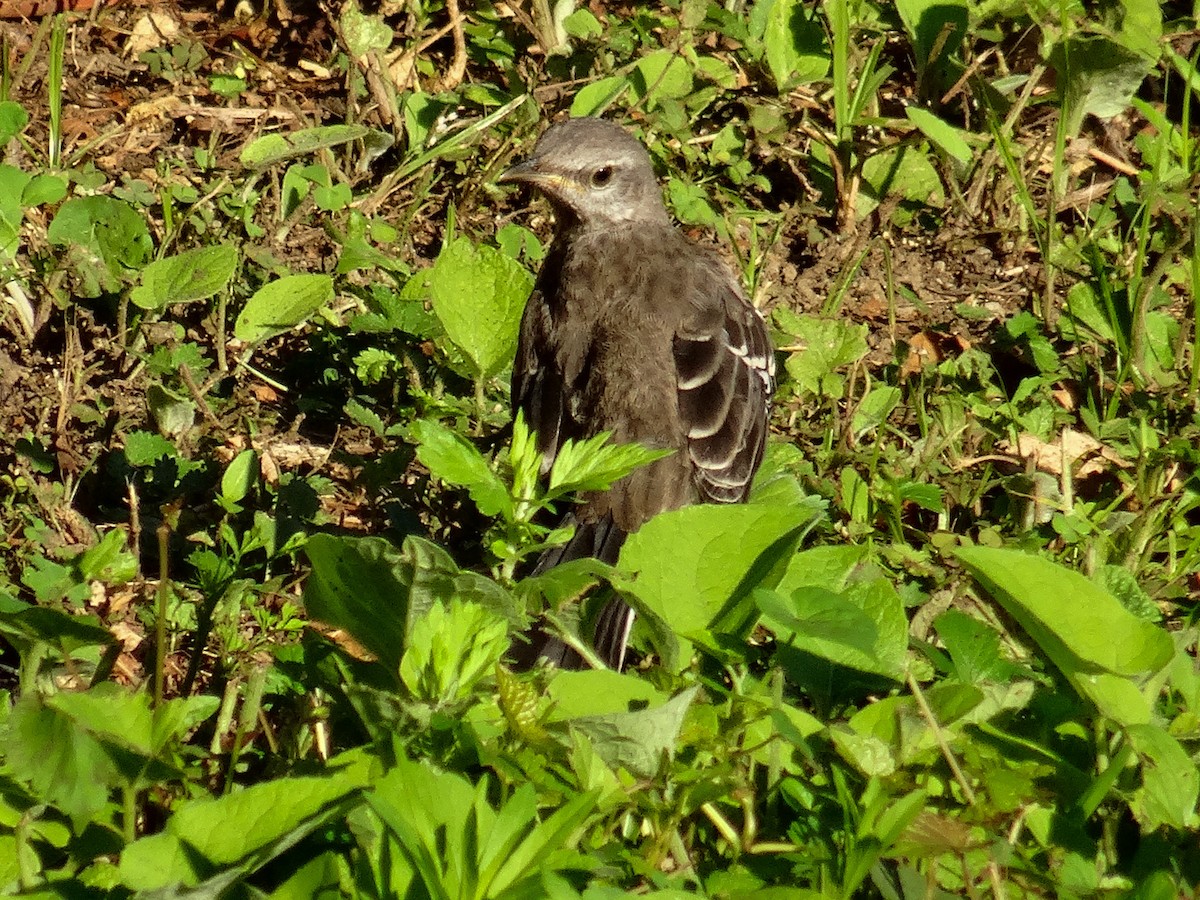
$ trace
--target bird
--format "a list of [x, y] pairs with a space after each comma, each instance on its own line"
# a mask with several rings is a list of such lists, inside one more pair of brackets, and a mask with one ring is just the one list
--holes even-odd
[[[647, 149], [632, 134], [610, 120], [583, 116], [553, 124], [539, 137], [530, 156], [501, 173], [497, 182], [531, 186], [550, 200], [556, 231], [522, 315], [511, 381], [511, 402], [535, 434], [545, 476], [563, 444], [611, 431], [612, 441], [675, 451], [615, 482], [609, 490], [581, 495], [563, 521], [576, 529], [566, 543], [543, 552], [532, 572], [538, 574], [569, 560], [592, 557], [615, 566], [623, 541], [658, 513], [696, 503], [743, 503], [763, 456], [775, 383], [774, 353], [764, 320], [719, 254], [690, 240], [671, 220]], [[599, 660], [619, 672], [624, 668], [634, 611], [617, 597], [603, 606], [591, 640]], [[535, 638], [537, 655], [564, 668], [581, 668], [583, 659], [558, 638], [542, 632]]]

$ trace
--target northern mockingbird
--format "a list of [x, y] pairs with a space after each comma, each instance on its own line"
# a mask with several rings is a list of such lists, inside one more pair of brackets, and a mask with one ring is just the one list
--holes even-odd
[[[562, 443], [612, 431], [614, 441], [671, 449], [676, 452], [632, 473], [605, 492], [584, 495], [568, 517], [577, 530], [565, 545], [545, 552], [534, 570], [540, 573], [563, 561], [590, 556], [615, 565], [623, 541], [657, 513], [697, 502], [743, 502], [763, 454], [774, 375], [773, 352], [763, 320], [725, 264], [714, 254], [690, 241], [670, 220], [646, 149], [620, 126], [596, 118], [580, 118], [554, 125], [539, 138], [531, 157], [503, 172], [498, 181], [530, 184], [551, 200], [558, 229], [523, 314], [512, 378], [512, 402], [536, 431], [546, 473]], [[592, 641], [598, 654], [610, 667], [621, 670], [634, 611], [615, 599], [601, 612]], [[579, 656], [556, 639], [542, 636], [537, 653], [564, 666], [578, 667]]]

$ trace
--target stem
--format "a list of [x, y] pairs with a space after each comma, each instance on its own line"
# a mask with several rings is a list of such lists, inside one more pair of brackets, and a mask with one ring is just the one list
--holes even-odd
[[163, 701], [166, 645], [166, 625], [169, 589], [169, 573], [168, 544], [170, 532], [170, 525], [164, 520], [157, 530], [159, 558], [159, 583], [157, 593], [157, 607], [155, 627], [155, 663], [153, 685], [153, 706], [157, 709]]

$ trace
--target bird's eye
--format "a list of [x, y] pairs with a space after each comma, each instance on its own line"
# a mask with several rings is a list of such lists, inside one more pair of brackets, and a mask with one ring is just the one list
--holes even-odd
[[612, 166], [603, 166], [595, 171], [591, 177], [591, 183], [593, 187], [602, 188], [611, 182], [614, 172]]

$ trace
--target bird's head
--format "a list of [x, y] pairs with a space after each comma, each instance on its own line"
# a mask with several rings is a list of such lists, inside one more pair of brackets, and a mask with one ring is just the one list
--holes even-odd
[[647, 152], [639, 142], [622, 128], [610, 122], [593, 117], [566, 120], [551, 127], [540, 137], [531, 156], [502, 173], [497, 181], [530, 184], [543, 192], [552, 202], [561, 218], [565, 215], [587, 227], [669, 224], [670, 220]]

